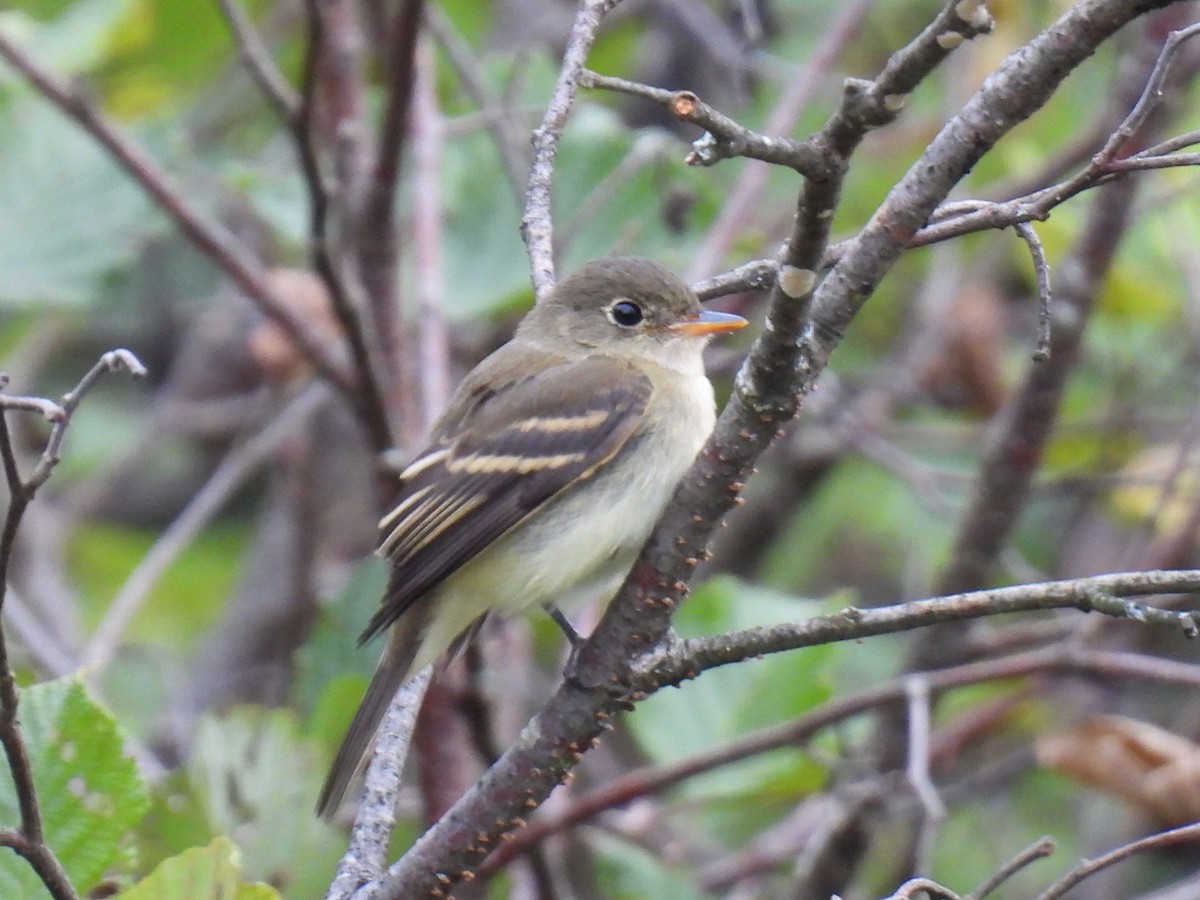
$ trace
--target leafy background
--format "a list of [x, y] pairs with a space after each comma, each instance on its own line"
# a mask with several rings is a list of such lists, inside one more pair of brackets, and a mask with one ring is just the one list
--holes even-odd
[[[51, 649], [22, 645], [23, 716], [52, 844], [80, 891], [111, 883], [127, 897], [320, 897], [343, 845], [341, 831], [308, 815], [326, 766], [375, 659], [353, 645], [384, 577], [368, 558], [374, 514], [353, 453], [310, 432], [303, 453], [285, 443], [241, 478], [237, 490], [158, 578], [108, 660], [78, 669], [113, 599], [211, 474], [297, 387], [273, 381], [255, 347], [262, 323], [90, 138], [39, 99], [9, 70], [0, 73], [0, 360], [15, 392], [51, 395], [69, 387], [104, 348], [126, 345], [151, 366], [146, 384], [107, 383], [87, 399], [68, 435], [65, 460], [26, 526], [15, 590], [54, 637]], [[1036, 315], [1030, 263], [1020, 243], [1001, 233], [908, 254], [854, 323], [809, 411], [765, 461], [677, 625], [682, 633], [700, 634], [927, 595], [946, 559], [993, 415], [1028, 364]], [[1199, 338], [1194, 249], [1200, 242], [1196, 173], [1182, 168], [1145, 177], [1135, 219], [1101, 295], [1035, 495], [1005, 562], [1008, 579], [1081, 574], [1136, 565], [1139, 549], [1176, 532], [1200, 496], [1175, 461], [1194, 445]], [[0, 13], [0, 26], [61, 75], [83, 81], [99, 106], [150, 151], [183, 192], [278, 267], [305, 266], [308, 200], [291, 144], [243, 72], [215, 4], [136, 0], [22, 0]], [[1169, 691], [1038, 691], [1003, 682], [957, 692], [937, 711], [937, 733], [961, 741], [937, 759], [950, 810], [935, 843], [930, 874], [966, 890], [1043, 832], [1060, 842], [1056, 859], [1017, 879], [1014, 897], [1086, 852], [1147, 828], [1147, 810], [1032, 763], [1034, 739], [1086, 710], [1120, 708], [1195, 738], [1198, 707]], [[810, 742], [712, 771], [563, 838], [555, 856], [580, 897], [739, 896], [705, 862], [729, 859], [823, 791], [851, 782], [868, 723], [854, 720]], [[635, 102], [584, 92], [559, 152], [555, 192], [565, 268], [610, 252], [638, 252], [686, 272], [743, 164], [686, 168], [687, 134]], [[667, 764], [786, 721], [901, 670], [906, 641], [891, 638], [791, 653], [717, 671], [644, 702], [583, 765], [570, 791], [583, 791], [635, 766]], [[520, 205], [454, 68], [438, 56], [438, 99], [447, 129], [441, 160], [443, 290], [458, 373], [505, 337], [532, 297], [518, 229]], [[817, 50], [836, 4], [764, 3], [765, 41], [745, 54], [755, 75], [736, 79], [644, 9], [624, 15], [602, 34], [590, 64], [598, 70], [695, 90], [752, 128], [761, 126], [799, 64]], [[1000, 3], [995, 33], [960, 52], [915, 95], [898, 123], [873, 135], [856, 161], [836, 226], [851, 234], [988, 70], [1052, 18], [1058, 3]], [[534, 125], [554, 83], [556, 45], [531, 20], [560, 21], [557, 4], [446, 2], [439, 7], [475, 51], [480, 70], [523, 127]], [[1037, 175], [1064, 153], [1100, 108], [1131, 39], [1120, 39], [977, 167], [966, 188], [976, 195]], [[294, 647], [236, 683], [221, 647], [254, 595], [296, 559], [278, 548], [304, 531], [286, 490], [306, 470], [314, 500], [310, 603], [285, 624]], [[551, 686], [564, 652], [553, 626], [537, 620], [489, 630], [482, 683], [498, 700], [497, 737], [503, 743]], [[937, 3], [878, 4], [821, 85], [795, 133], [816, 128], [835, 102], [845, 74], [870, 74], [937, 11]], [[763, 199], [715, 267], [771, 253], [793, 214], [796, 176], [772, 171]], [[247, 4], [286, 75], [297, 80], [303, 42], [296, 4]], [[1089, 897], [1129, 896], [1187, 870], [1182, 860], [1164, 857], [1129, 866]], [[1071, 249], [1090, 207], [1081, 200], [1038, 227], [1053, 266]], [[1097, 640], [1191, 660], [1196, 652], [1180, 638], [1107, 628]], [[0, 854], [0, 895], [41, 897], [25, 864]], [[862, 896], [889, 890], [886, 845], [864, 870]], [[715, 347], [711, 365], [724, 394], [740, 346]], [[1188, 87], [1175, 130], [1200, 126], [1200, 97]], [[8, 783], [0, 785], [0, 822], [16, 820]], [[748, 883], [763, 889], [789, 866], [783, 859]], [[502, 874], [491, 895], [516, 897], [520, 881]], [[499, 662], [515, 647], [532, 661], [518, 673]], [[41, 425], [23, 420], [24, 450], [36, 451]], [[418, 830], [414, 793], [398, 846]], [[320, 434], [356, 437], [333, 413]], [[1195, 563], [1195, 540], [1182, 542], [1175, 563]], [[754, 297], [731, 303], [754, 317]]]

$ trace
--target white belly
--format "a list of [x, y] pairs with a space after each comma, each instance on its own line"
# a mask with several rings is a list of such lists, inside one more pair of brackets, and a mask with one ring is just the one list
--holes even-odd
[[687, 380], [696, 386], [691, 409], [707, 413], [675, 418], [668, 427], [643, 436], [635, 450], [638, 465], [617, 475], [604, 468], [590, 480], [552, 501], [527, 523], [522, 523], [454, 574], [420, 602], [431, 604], [432, 617], [412, 672], [437, 658], [468, 626], [490, 610], [509, 616], [552, 604], [566, 609], [593, 599], [609, 600], [615, 594], [689, 465], [712, 429], [714, 417], [711, 387], [706, 379]]

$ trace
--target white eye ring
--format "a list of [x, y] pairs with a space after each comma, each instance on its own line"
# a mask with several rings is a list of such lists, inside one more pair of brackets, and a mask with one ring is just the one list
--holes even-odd
[[627, 298], [620, 298], [608, 307], [607, 312], [610, 321], [619, 327], [628, 328], [637, 327], [644, 319], [644, 314], [642, 309], [638, 304]]

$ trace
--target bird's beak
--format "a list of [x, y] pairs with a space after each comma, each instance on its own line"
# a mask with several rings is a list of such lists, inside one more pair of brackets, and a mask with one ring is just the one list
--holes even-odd
[[667, 326], [670, 331], [676, 334], [688, 336], [702, 336], [719, 334], [737, 330], [747, 325], [748, 321], [739, 315], [714, 311], [705, 310], [697, 315], [686, 320]]

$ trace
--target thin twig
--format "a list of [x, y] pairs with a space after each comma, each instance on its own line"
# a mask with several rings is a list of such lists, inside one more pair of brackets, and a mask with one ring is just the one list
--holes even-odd
[[[1014, 221], [1012, 226], [1029, 250], [1034, 267], [1039, 309], [1036, 344], [1032, 359], [1039, 361], [1050, 359], [1052, 336], [1052, 313], [1053, 297], [1050, 270], [1043, 245], [1031, 223], [1027, 221]], [[987, 208], [994, 205], [986, 201], [957, 201], [944, 204], [939, 208], [934, 218], [938, 220]]]
[[748, 129], [711, 107], [691, 91], [670, 91], [620, 78], [601, 75], [586, 69], [580, 75], [579, 84], [584, 87], [610, 90], [644, 98], [661, 105], [680, 121], [697, 125], [705, 129], [705, 134], [694, 142], [684, 163], [694, 166], [712, 166], [724, 159], [744, 157], [791, 168], [804, 175], [827, 177], [829, 161], [822, 155], [822, 149], [816, 140], [800, 141], [780, 136], [767, 136]]
[[146, 554], [126, 580], [107, 608], [104, 616], [82, 654], [82, 666], [91, 678], [97, 678], [114, 656], [122, 636], [130, 623], [147, 601], [160, 577], [178, 556], [198, 535], [246, 477], [271, 456], [283, 438], [291, 434], [330, 398], [322, 383], [313, 383], [293, 399], [244, 444], [227, 454], [202, 488], [198, 491]]
[[1029, 223], [1016, 223], [1014, 227], [1017, 233], [1027, 245], [1034, 265], [1035, 277], [1039, 307], [1037, 342], [1033, 357], [1036, 361], [1044, 361], [1050, 359], [1052, 336], [1052, 291], [1050, 271], [1044, 248], [1033, 226]]
[[423, 374], [413, 362], [416, 356], [411, 333], [402, 325], [403, 315], [398, 273], [401, 248], [394, 209], [404, 154], [409, 139], [416, 74], [416, 53], [425, 4], [423, 0], [403, 0], [394, 6], [389, 24], [385, 76], [385, 101], [374, 143], [374, 156], [364, 176], [362, 208], [354, 225], [356, 260], [361, 276], [370, 331], [372, 357], [377, 359], [394, 438], [410, 439], [420, 415], [417, 389]]
[[274, 63], [269, 51], [239, 0], [217, 0], [222, 12], [228, 23], [240, 55], [248, 73], [269, 103], [288, 126], [293, 126], [299, 111], [300, 97], [287, 81]]
[[964, 900], [983, 900], [1018, 872], [1038, 860], [1053, 855], [1057, 846], [1051, 837], [1042, 837], [1027, 847], [988, 878], [980, 887], [964, 898]]
[[[39, 487], [47, 481], [60, 459], [62, 444], [74, 411], [104, 373], [125, 370], [135, 376], [146, 375], [146, 370], [134, 354], [126, 350], [114, 350], [106, 353], [57, 404], [46, 401], [36, 404], [6, 401], [29, 399], [0, 396], [0, 452], [9, 489], [9, 500], [0, 534], [0, 607], [4, 606], [8, 593], [9, 573], [16, 539], [22, 519]], [[0, 627], [0, 738], [15, 789], [20, 813], [20, 831], [0, 830], [0, 845], [8, 846], [28, 861], [54, 900], [75, 900], [76, 895], [63, 868], [45, 840], [39, 802], [28, 752], [18, 721], [19, 694], [8, 658], [6, 632]], [[7, 419], [9, 409], [48, 413], [54, 423], [42, 454], [30, 475], [23, 479], [20, 474]], [[7, 384], [7, 378], [1, 378], [0, 389]]]
[[1121, 846], [1093, 860], [1085, 861], [1073, 869], [1040, 895], [1035, 900], [1057, 900], [1077, 885], [1095, 873], [1143, 852], [1161, 849], [1179, 844], [1200, 841], [1200, 822], [1162, 832]]
[[[1165, 154], [1200, 140], [1200, 132], [1190, 132], [1122, 159], [1117, 159], [1117, 154], [1137, 131], [1145, 125], [1148, 117], [1162, 103], [1164, 83], [1174, 57], [1183, 43], [1200, 33], [1200, 22], [1187, 28], [1171, 32], [1164, 43], [1131, 111], [1112, 132], [1104, 146], [1078, 174], [1057, 184], [1003, 203], [985, 204], [968, 213], [944, 219], [937, 212], [929, 220], [934, 223], [921, 230], [911, 242], [911, 246], [920, 246], [977, 231], [1046, 219], [1053, 209], [1082, 192], [1109, 182], [1121, 175], [1137, 170], [1200, 164], [1200, 155], [1180, 155], [1177, 162]], [[953, 207], [965, 209], [961, 202], [956, 202]]]
[[358, 81], [349, 75], [341, 75], [326, 92], [337, 97], [343, 104], [335, 106], [339, 129], [339, 142], [353, 146], [342, 146], [338, 159], [338, 191], [332, 187], [322, 165], [320, 136], [317, 124], [317, 107], [322, 73], [328, 68], [340, 73], [346, 66], [345, 59], [330, 60], [350, 40], [342, 37], [327, 23], [330, 16], [347, 14], [344, 9], [327, 8], [318, 0], [307, 0], [308, 47], [300, 103], [294, 122], [294, 134], [309, 199], [309, 238], [314, 267], [324, 283], [333, 309], [345, 333], [359, 390], [350, 398], [377, 452], [388, 450], [392, 441], [386, 406], [371, 357], [360, 311], [364, 306], [334, 245], [330, 219], [337, 213], [344, 222], [351, 217], [351, 207], [357, 186], [352, 179], [358, 143], [349, 138], [360, 126], [361, 104], [356, 87], [344, 86]]
[[620, 0], [584, 0], [575, 19], [553, 92], [541, 124], [533, 133], [534, 156], [527, 183], [526, 202], [521, 228], [530, 261], [532, 280], [536, 297], [541, 300], [555, 284], [555, 270], [552, 214], [551, 210], [554, 163], [559, 142], [575, 97], [581, 73], [601, 20]]
[[930, 776], [930, 752], [929, 743], [931, 727], [931, 692], [929, 679], [921, 673], [906, 676], [904, 682], [908, 713], [908, 747], [906, 772], [909, 783], [915, 792], [921, 808], [921, 821], [915, 843], [915, 864], [910, 871], [923, 871], [927, 869], [939, 827], [948, 812]]
[[[907, 675], [886, 683], [830, 701], [786, 723], [771, 727], [672, 763], [632, 771], [586, 793], [572, 797], [566, 806], [553, 814], [541, 816], [513, 835], [513, 839], [495, 851], [480, 870], [482, 876], [498, 871], [515, 856], [555, 834], [591, 820], [604, 811], [668, 789], [688, 779], [779, 748], [803, 745], [823, 730], [906, 697]], [[1129, 677], [1193, 689], [1200, 686], [1200, 666], [1124, 652], [1095, 651], [1076, 645], [1057, 644], [1047, 647], [925, 673], [932, 694], [993, 681], [1050, 674], [1091, 676], [1105, 679]]]
[[1126, 157], [1126, 160], [1145, 157], [1164, 156], [1184, 148], [1200, 143], [1200, 130], [1193, 130], [1176, 136], [1146, 148], [1136, 153], [1131, 157]]
[[[834, 62], [850, 42], [876, 0], [854, 0], [842, 4], [814, 52], [805, 62], [802, 70], [789, 80], [779, 101], [768, 117], [763, 130], [768, 134], [789, 134], [809, 104], [822, 78], [827, 77]], [[736, 182], [723, 199], [719, 213], [707, 231], [700, 247], [693, 256], [688, 278], [693, 280], [714, 270], [727, 250], [741, 232], [746, 218], [756, 206], [768, 181], [769, 166], [752, 160], [741, 171]]]
[[1116, 158], [1125, 143], [1145, 126], [1151, 113], [1161, 104], [1167, 75], [1175, 56], [1182, 44], [1200, 33], [1200, 22], [1182, 29], [1170, 32], [1163, 44], [1152, 71], [1146, 82], [1145, 87], [1133, 108], [1093, 159], [1092, 167], [1101, 168]]
[[728, 294], [751, 290], [758, 291], [767, 290], [775, 279], [779, 264], [774, 259], [761, 259], [748, 262], [726, 272], [693, 283], [692, 287], [702, 301]]
[[670, 684], [706, 669], [761, 655], [836, 641], [851, 640], [948, 622], [1021, 611], [1071, 608], [1180, 630], [1189, 639], [1198, 635], [1194, 614], [1148, 606], [1129, 598], [1160, 594], [1200, 594], [1200, 570], [1129, 572], [971, 592], [868, 609], [850, 607], [835, 615], [817, 617], [799, 622], [749, 629], [719, 636], [681, 640], [645, 662], [646, 671]]
[[44, 98], [90, 134], [177, 225], [185, 237], [226, 274], [269, 318], [280, 326], [317, 370], [351, 400], [359, 396], [352, 380], [337, 358], [336, 351], [317, 330], [303, 319], [273, 290], [261, 261], [248, 254], [239, 240], [221, 224], [209, 218], [186, 200], [186, 192], [174, 184], [153, 159], [93, 106], [82, 92], [73, 89], [44, 69], [0, 30], [0, 56], [27, 79]]

